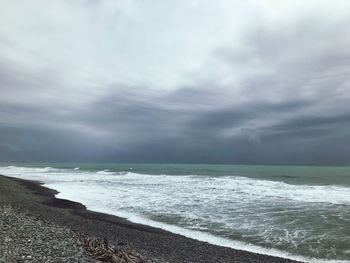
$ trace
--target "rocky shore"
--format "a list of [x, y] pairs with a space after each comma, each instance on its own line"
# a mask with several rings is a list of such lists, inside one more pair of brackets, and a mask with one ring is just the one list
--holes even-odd
[[87, 262], [98, 262], [88, 256], [83, 246], [78, 243], [72, 231], [65, 227], [57, 226], [16, 210], [9, 206], [0, 206], [0, 250], [1, 254], [0, 261], [3, 262]]
[[[297, 261], [258, 254], [213, 245], [191, 239], [159, 229], [132, 223], [124, 219], [105, 214], [97, 213], [88, 210], [81, 204], [67, 200], [58, 199], [54, 197], [55, 191], [41, 186], [38, 182], [26, 181], [8, 177], [0, 176], [0, 229], [1, 233], [0, 242], [0, 262], [101, 262], [114, 262], [112, 254], [117, 255], [118, 259], [130, 259], [134, 262], [203, 263], [245, 263], [249, 262], [260, 263], [296, 263]], [[105, 251], [110, 251], [111, 255], [105, 255]]]

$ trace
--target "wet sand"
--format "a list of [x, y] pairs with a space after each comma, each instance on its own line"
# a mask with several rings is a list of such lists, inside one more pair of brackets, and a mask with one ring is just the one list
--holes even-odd
[[63, 226], [77, 232], [100, 238], [107, 238], [109, 242], [135, 251], [143, 257], [147, 262], [192, 263], [222, 263], [226, 262], [235, 263], [248, 262], [285, 263], [293, 263], [297, 261], [264, 255], [218, 246], [184, 237], [164, 230], [151, 227], [130, 222], [125, 219], [110, 215], [87, 210], [85, 206], [79, 203], [63, 199], [55, 198], [56, 191], [42, 186], [39, 182], [30, 181], [2, 176], [0, 176], [0, 205], [10, 205], [28, 213], [36, 217], [50, 222], [59, 226]]

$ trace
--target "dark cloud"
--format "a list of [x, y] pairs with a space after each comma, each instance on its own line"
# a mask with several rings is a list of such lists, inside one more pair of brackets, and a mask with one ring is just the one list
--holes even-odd
[[[211, 55], [213, 60], [228, 67], [232, 75], [239, 74], [239, 81], [223, 85], [214, 79], [207, 82], [194, 79], [190, 86], [180, 86], [173, 90], [161, 90], [139, 85], [110, 85], [98, 96], [80, 96], [84, 89], [68, 93], [59, 76], [47, 70], [34, 70], [6, 60], [0, 59], [0, 161], [95, 161], [245, 163], [314, 164], [350, 164], [350, 148], [346, 147], [350, 137], [350, 54], [347, 21], [327, 23], [323, 21], [310, 19], [271, 28], [262, 24], [246, 36], [244, 48], [238, 49], [228, 46], [216, 51]], [[234, 70], [243, 68], [245, 72], [241, 75]], [[240, 91], [232, 94], [233, 89]]]
[[[314, 101], [289, 101], [282, 103], [255, 102], [218, 109], [214, 108], [205, 110], [199, 109], [203, 102], [201, 98], [206, 97], [205, 90], [193, 92], [202, 93], [198, 103], [196, 97], [192, 97], [191, 103], [184, 103], [188, 98], [189, 91], [183, 93], [178, 91], [162, 96], [145, 95], [138, 97], [142, 92], [127, 88], [124, 94], [119, 87], [115, 93], [111, 90], [106, 98], [100, 98], [67, 115], [58, 115], [55, 110], [47, 110], [39, 105], [26, 106], [1, 103], [1, 113], [9, 115], [11, 120], [15, 119], [23, 121], [12, 124], [3, 123], [0, 127], [0, 145], [8, 145], [1, 149], [2, 160], [38, 161], [42, 160], [79, 161], [97, 160], [102, 161], [188, 162], [243, 163], [316, 163], [320, 160], [329, 163], [338, 162], [338, 148], [332, 144], [339, 144], [338, 131], [343, 128], [342, 139], [350, 139], [347, 135], [349, 118], [348, 114], [323, 116], [304, 116], [303, 111], [318, 104]], [[272, 119], [273, 123], [256, 128], [254, 122], [264, 122]], [[319, 142], [328, 152], [320, 150]], [[22, 150], [13, 151], [14, 147]], [[97, 131], [89, 134], [90, 130]], [[229, 133], [233, 128], [233, 135]]]

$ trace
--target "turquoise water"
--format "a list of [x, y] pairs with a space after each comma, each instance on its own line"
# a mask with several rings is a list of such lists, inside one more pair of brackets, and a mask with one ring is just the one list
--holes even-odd
[[44, 164], [16, 164], [11, 167], [4, 163], [0, 169], [0, 173], [30, 179], [42, 180], [48, 187], [56, 189], [60, 192], [59, 197], [71, 199], [84, 203], [90, 209], [123, 216], [137, 222], [157, 226], [182, 234], [214, 243], [255, 251], [291, 257], [300, 256], [307, 258], [314, 258], [326, 260], [341, 260], [350, 261], [350, 167], [275, 166], [223, 165], [143, 164], [60, 164], [46, 163]]
[[7, 166], [12, 165], [28, 167], [50, 167], [66, 169], [71, 169], [78, 167], [83, 170], [94, 171], [99, 171], [107, 169], [111, 171], [120, 172], [133, 170], [133, 172], [147, 174], [189, 175], [194, 174], [200, 175], [221, 176], [242, 176], [252, 178], [280, 181], [292, 184], [306, 184], [329, 185], [341, 185], [350, 186], [350, 167], [346, 166], [337, 167], [335, 166], [314, 166], [260, 165], [220, 165], [198, 164], [135, 164], [95, 163], [8, 163], [0, 163], [1, 166]]

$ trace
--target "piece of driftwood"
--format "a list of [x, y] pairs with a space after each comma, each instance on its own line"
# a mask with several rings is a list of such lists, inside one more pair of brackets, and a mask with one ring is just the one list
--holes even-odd
[[78, 233], [75, 233], [77, 238], [82, 244], [86, 250], [89, 255], [96, 259], [104, 262], [115, 263], [146, 263], [140, 256], [130, 251], [127, 251], [123, 249], [117, 248], [109, 243], [107, 239], [99, 239], [95, 237], [90, 237], [86, 235]]

